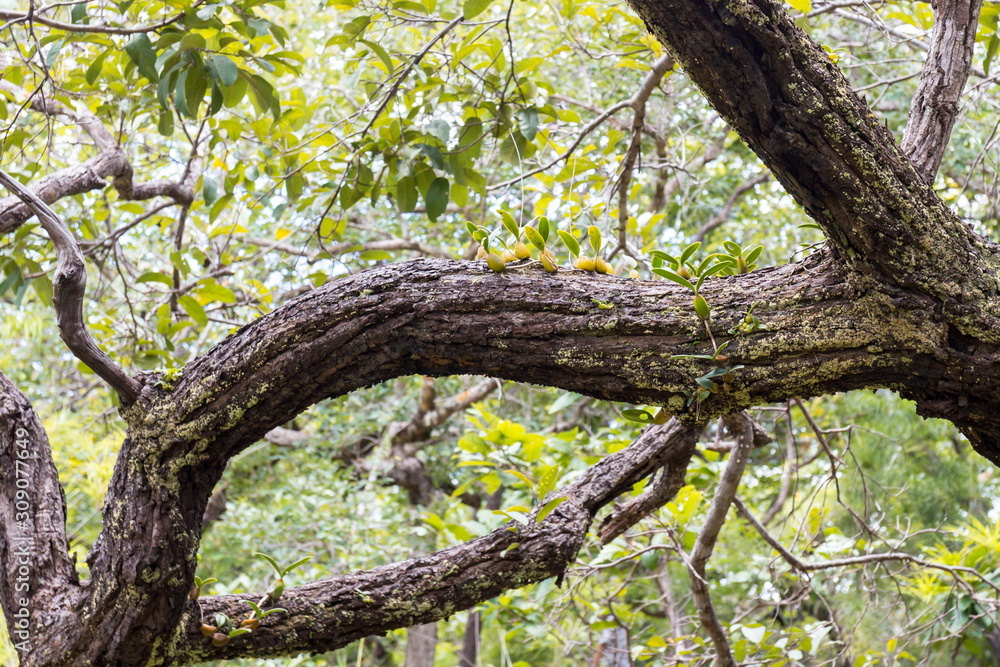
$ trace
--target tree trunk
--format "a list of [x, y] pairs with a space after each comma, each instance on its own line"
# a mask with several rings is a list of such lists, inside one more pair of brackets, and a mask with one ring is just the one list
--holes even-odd
[[437, 641], [437, 623], [430, 623], [411, 627], [407, 632], [407, 637], [405, 661], [405, 667], [434, 667], [434, 660]]

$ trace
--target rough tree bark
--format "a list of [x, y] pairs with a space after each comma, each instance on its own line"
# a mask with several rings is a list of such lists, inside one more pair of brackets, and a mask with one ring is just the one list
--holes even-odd
[[[9, 626], [19, 629], [20, 609], [29, 608], [30, 649], [21, 653], [24, 666], [180, 665], [225, 658], [278, 656], [341, 647], [364, 636], [439, 620], [506, 590], [560, 574], [574, 558], [595, 513], [643, 477], [665, 468], [659, 501], [668, 495], [691, 452], [687, 435], [701, 421], [769, 402], [859, 388], [888, 387], [916, 400], [921, 413], [951, 419], [982, 454], [1000, 464], [1000, 326], [1000, 262], [994, 246], [971, 231], [940, 199], [827, 57], [773, 0], [631, 0], [632, 6], [718, 110], [827, 234], [830, 248], [795, 264], [707, 282], [702, 292], [713, 307], [710, 325], [717, 340], [729, 340], [731, 360], [742, 365], [731, 390], [686, 409], [684, 393], [704, 371], [699, 362], [671, 357], [711, 349], [705, 329], [692, 311], [690, 293], [678, 286], [563, 271], [553, 276], [530, 264], [496, 275], [477, 264], [423, 259], [375, 269], [317, 289], [243, 328], [186, 367], [178, 379], [165, 384], [154, 373], [137, 376], [138, 397], [121, 411], [128, 428], [108, 493], [103, 530], [90, 558], [91, 580], [79, 583], [66, 549], [63, 502], [43, 431], [26, 398], [0, 377], [0, 563], [0, 596]], [[235, 595], [189, 601], [203, 512], [228, 459], [316, 402], [400, 375], [478, 374], [558, 387], [605, 399], [665, 405], [680, 418], [649, 429], [630, 447], [605, 459], [560, 493], [571, 498], [540, 524], [494, 533], [429, 556], [293, 587], [281, 601], [288, 613], [271, 616], [257, 631], [216, 649], [198, 632], [200, 614], [228, 613], [236, 618], [245, 607]], [[763, 326], [745, 335], [728, 335], [752, 305]], [[29, 451], [27, 500], [18, 496], [21, 452]], [[0, 230], [12, 229], [27, 213], [0, 213]], [[127, 168], [101, 168], [127, 191]], [[31, 504], [31, 521], [18, 520], [19, 501]], [[928, 124], [925, 133], [947, 134], [940, 124]], [[24, 566], [29, 590], [17, 590]]]

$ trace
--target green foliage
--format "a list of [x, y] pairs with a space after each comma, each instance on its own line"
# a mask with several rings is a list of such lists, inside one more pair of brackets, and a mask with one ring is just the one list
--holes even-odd
[[[690, 322], [714, 338], [710, 353], [674, 357], [690, 368], [690, 402], [739, 388], [741, 366], [715, 338], [749, 336], [767, 327], [747, 302], [742, 321], [724, 333], [713, 322], [711, 282], [797, 258], [822, 242], [821, 232], [773, 179], [733, 195], [762, 172], [760, 163], [709, 109], [683, 73], [670, 71], [647, 103], [640, 165], [629, 182], [624, 212], [611, 194], [632, 140], [627, 109], [584, 134], [593, 118], [635, 93], [662, 49], [625, 5], [568, 0], [551, 4], [416, 0], [381, 3], [340, 0], [322, 5], [244, 0], [204, 3], [157, 1], [53, 5], [49, 18], [86, 26], [161, 26], [129, 36], [9, 25], [12, 64], [3, 79], [103, 122], [131, 161], [136, 182], [175, 181], [194, 168], [193, 201], [182, 207], [124, 200], [113, 187], [56, 202], [89, 258], [88, 325], [112, 358], [130, 370], [160, 370], [159, 389], [169, 391], [188, 363], [237, 328], [310, 288], [364, 269], [413, 256], [414, 246], [456, 259], [478, 244], [489, 267], [500, 273], [530, 266], [672, 281], [690, 292]], [[712, 596], [739, 661], [769, 664], [829, 664], [843, 654], [855, 664], [908, 663], [910, 654], [933, 664], [984, 665], [991, 657], [1000, 540], [995, 529], [997, 479], [948, 424], [918, 419], [911, 405], [885, 392], [858, 393], [804, 403], [816, 430], [796, 406], [769, 406], [755, 413], [776, 441], [756, 450], [738, 496], [756, 518], [764, 517], [785, 488], [786, 501], [767, 525], [772, 537], [810, 564], [899, 550], [954, 572], [889, 561], [797, 573], [733, 512], [709, 566]], [[261, 443], [238, 455], [225, 474], [226, 512], [206, 529], [199, 558], [200, 594], [251, 594], [295, 569], [296, 582], [382, 565], [477, 537], [504, 525], [542, 522], [566, 500], [559, 488], [669, 414], [659, 406], [611, 406], [560, 391], [510, 386], [441, 426], [414, 454], [441, 492], [425, 507], [381, 475], [390, 464], [392, 424], [409, 422], [419, 407], [420, 380], [400, 379], [319, 405], [288, 426], [308, 436], [290, 448]], [[590, 664], [603, 630], [626, 626], [636, 664], [704, 663], [712, 649], [698, 630], [680, 549], [692, 549], [726, 459], [712, 447], [729, 437], [711, 424], [677, 498], [604, 548], [589, 539], [560, 589], [553, 580], [500, 595], [482, 605], [482, 665]], [[106, 387], [62, 350], [51, 307], [54, 252], [36, 222], [30, 221], [0, 241], [0, 368], [29, 393], [44, 418], [66, 493], [70, 541], [83, 577], [123, 430]], [[887, 40], [843, 16], [806, 1], [789, 4], [890, 130], [900, 134], [914, 89], [912, 40]], [[995, 123], [995, 90], [977, 80], [943, 167], [937, 191], [960, 215], [992, 233], [998, 223], [990, 187], [997, 167], [983, 149]], [[5, 87], [0, 112], [5, 169], [27, 182], [92, 158], [94, 150], [71, 120], [47, 118]], [[892, 1], [868, 7], [866, 17], [917, 39], [933, 26], [930, 5]], [[233, 664], [302, 666], [374, 664], [372, 640], [326, 655]], [[996, 6], [986, 5], [980, 19], [975, 62], [990, 72], [998, 49]], [[440, 624], [439, 664], [462, 644], [464, 613]], [[406, 634], [398, 631], [380, 640], [391, 661], [401, 664]], [[467, 379], [437, 379], [439, 396], [461, 394]], [[623, 503], [649, 488], [646, 480], [623, 492]], [[246, 599], [257, 620], [274, 611]], [[0, 662], [11, 664], [14, 654], [0, 642]], [[485, 505], [494, 494], [503, 497], [496, 512]], [[226, 618], [227, 638], [243, 631]]]

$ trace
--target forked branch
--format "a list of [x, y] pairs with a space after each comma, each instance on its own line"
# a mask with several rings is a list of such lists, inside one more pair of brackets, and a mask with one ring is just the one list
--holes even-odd
[[132, 404], [138, 395], [139, 384], [111, 360], [109, 356], [99, 348], [86, 327], [83, 314], [83, 303], [86, 287], [86, 266], [78, 243], [62, 220], [35, 194], [5, 172], [0, 169], [0, 183], [25, 203], [37, 217], [55, 247], [57, 258], [57, 266], [53, 281], [54, 291], [54, 304], [61, 337], [73, 354], [113, 388], [125, 406]]

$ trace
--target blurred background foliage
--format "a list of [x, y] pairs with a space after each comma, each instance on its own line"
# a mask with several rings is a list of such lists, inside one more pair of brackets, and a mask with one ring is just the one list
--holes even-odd
[[[313, 287], [375, 265], [421, 256], [474, 258], [464, 221], [495, 227], [502, 207], [523, 223], [543, 214], [561, 229], [601, 227], [617, 271], [652, 279], [645, 259], [653, 248], [674, 253], [698, 239], [704, 254], [723, 251], [723, 241], [763, 246], [762, 266], [797, 260], [823, 241], [818, 231], [702, 98], [623, 2], [424, 0], [291, 3], [255, 0], [54, 3], [38, 14], [50, 24], [9, 20], [0, 36], [10, 61], [0, 82], [3, 168], [29, 183], [98, 155], [79, 120], [94, 116], [108, 129], [132, 164], [136, 182], [191, 179], [192, 200], [130, 201], [114, 188], [89, 192], [55, 203], [83, 245], [91, 272], [87, 308], [91, 328], [107, 351], [129, 370], [179, 368], [240, 326]], [[996, 664], [1000, 656], [996, 611], [1000, 542], [996, 473], [947, 423], [919, 419], [910, 404], [883, 389], [761, 407], [754, 414], [774, 439], [753, 452], [738, 498], [785, 548], [818, 569], [796, 573], [744, 518], [732, 511], [708, 570], [713, 598], [739, 660], [762, 665]], [[391, 562], [468, 540], [520, 515], [600, 458], [629, 444], [641, 430], [615, 405], [539, 387], [484, 383], [483, 378], [403, 378], [322, 403], [232, 461], [207, 517], [198, 574], [219, 579], [207, 593], [262, 591], [273, 576], [258, 551], [288, 563], [310, 554], [313, 560], [290, 575], [291, 584]], [[603, 549], [590, 540], [560, 587], [552, 580], [500, 596], [478, 608], [479, 666], [612, 664], [606, 651], [625, 646], [634, 664], [703, 664], [710, 648], [699, 634], [682, 553], [693, 544], [724, 463], [724, 433], [712, 424], [676, 499]], [[124, 429], [109, 391], [62, 348], [49, 304], [54, 250], [31, 220], [0, 238], [0, 367], [29, 395], [45, 421], [66, 493], [70, 535], [80, 571], [101, 524], [100, 508]], [[788, 6], [899, 138], [934, 18], [927, 2], [797, 2]], [[963, 111], [936, 185], [942, 197], [980, 231], [997, 238], [996, 86], [989, 72], [998, 44], [996, 6], [986, 5]], [[241, 665], [404, 665], [406, 630], [327, 654]], [[457, 665], [471, 614], [461, 613], [437, 625], [434, 665]], [[414, 417], [450, 401], [459, 406], [415, 440], [397, 437]], [[38, 89], [70, 111], [49, 115], [24, 105], [25, 94]], [[77, 32], [63, 25], [133, 27], [164, 24], [149, 33]], [[638, 140], [633, 143], [634, 97], [645, 85], [650, 91]], [[0, 660], [14, 665], [12, 650], [0, 641]], [[913, 560], [868, 558], [892, 552]]]

